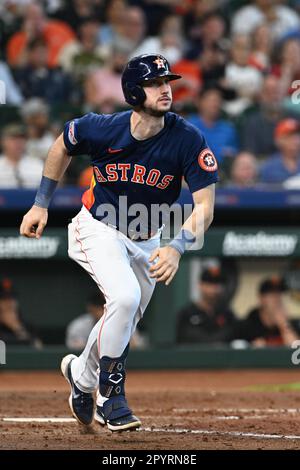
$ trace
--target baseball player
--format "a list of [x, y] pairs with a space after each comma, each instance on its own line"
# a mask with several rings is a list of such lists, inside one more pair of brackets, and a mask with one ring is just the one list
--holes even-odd
[[[112, 431], [118, 431], [138, 428], [141, 424], [128, 405], [125, 394], [125, 363], [128, 352], [130, 339], [152, 296], [156, 282], [163, 282], [168, 286], [176, 273], [181, 255], [194, 243], [198, 236], [199, 228], [196, 222], [200, 211], [203, 215], [205, 230], [210, 226], [213, 216], [215, 182], [217, 178], [217, 163], [201, 132], [179, 116], [171, 112], [172, 96], [170, 81], [180, 79], [179, 75], [173, 74], [166, 59], [162, 55], [151, 54], [136, 57], [130, 60], [123, 71], [122, 84], [125, 100], [133, 108], [128, 111], [107, 115], [91, 113], [66, 123], [63, 132], [52, 146], [47, 157], [40, 186], [33, 206], [24, 217], [20, 229], [21, 234], [28, 237], [40, 238], [47, 221], [48, 207], [56, 186], [70, 163], [72, 155], [89, 154], [93, 168], [93, 176], [90, 187], [83, 195], [83, 207], [69, 225], [69, 255], [88, 272], [105, 296], [106, 302], [104, 315], [92, 330], [84, 350], [80, 356], [69, 355], [63, 358], [60, 369], [72, 388], [69, 402], [71, 410], [78, 422], [86, 425], [91, 424], [94, 419]], [[180, 193], [183, 176], [193, 196], [194, 205], [193, 210], [174, 239], [166, 246], [160, 248], [161, 220], [153, 224], [150, 219], [141, 221], [140, 226], [133, 229], [131, 209], [135, 204], [142, 204], [150, 213], [152, 205], [164, 203], [169, 206], [176, 201]], [[126, 198], [127, 207], [120, 203], [120, 197]], [[115, 210], [115, 217], [108, 215], [111, 207]], [[98, 389], [95, 412], [94, 393]]]

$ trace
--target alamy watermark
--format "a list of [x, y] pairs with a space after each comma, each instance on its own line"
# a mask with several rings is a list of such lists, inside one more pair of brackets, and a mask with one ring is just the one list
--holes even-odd
[[134, 240], [138, 239], [145, 240], [159, 232], [162, 240], [168, 241], [175, 235], [179, 234], [184, 222], [190, 218], [192, 230], [189, 230], [192, 236], [189, 250], [198, 250], [202, 248], [204, 241], [205, 223], [204, 208], [202, 204], [197, 204], [197, 209], [193, 211], [193, 204], [187, 204], [182, 205], [175, 203], [170, 206], [166, 203], [160, 204], [151, 204], [148, 208], [145, 204], [137, 203], [129, 205], [127, 196], [120, 196], [117, 207], [111, 204], [101, 204], [97, 207], [96, 216], [102, 222], [114, 228], [119, 232]]
[[300, 340], [296, 340], [291, 344], [292, 349], [295, 349], [291, 356], [291, 360], [292, 364], [297, 365], [299, 365], [300, 363]]
[[0, 365], [2, 365], [6, 364], [6, 345], [4, 341], [0, 340]]
[[294, 90], [292, 94], [291, 95], [291, 99], [292, 103], [296, 105], [300, 104], [300, 80], [294, 80], [292, 83], [291, 88]]
[[4, 81], [0, 80], [0, 105], [5, 104], [6, 104], [6, 86]]

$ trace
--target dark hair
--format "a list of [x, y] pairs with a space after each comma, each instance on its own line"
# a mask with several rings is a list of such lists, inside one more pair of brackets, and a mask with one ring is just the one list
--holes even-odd
[[44, 37], [38, 37], [29, 41], [28, 46], [27, 44], [27, 49], [30, 51], [38, 47], [47, 47], [47, 43], [46, 42], [43, 38]]
[[92, 24], [90, 23], [98, 24], [100, 27], [100, 23], [99, 21], [96, 17], [90, 16], [85, 18], [82, 20], [78, 28], [77, 32], [77, 36], [80, 38], [81, 38], [82, 32], [82, 27], [86, 26], [88, 24]]
[[223, 100], [228, 100], [228, 101], [232, 100], [236, 98], [237, 94], [235, 90], [231, 88], [226, 88], [222, 86], [221, 86], [219, 82], [215, 80], [209, 80], [204, 86], [199, 93], [198, 97], [201, 99], [207, 93], [211, 91], [215, 91], [219, 93], [221, 96]]
[[216, 9], [216, 10], [209, 11], [202, 16], [199, 20], [200, 27], [201, 26], [202, 26], [208, 21], [209, 21], [214, 18], [217, 18], [223, 21], [224, 24], [225, 34], [226, 35], [229, 29], [229, 24], [230, 24], [228, 20], [220, 10]]
[[208, 283], [213, 284], [225, 284], [226, 282], [226, 278], [224, 273], [221, 268], [222, 267], [216, 266], [212, 266], [204, 269], [201, 273], [199, 277], [199, 281]]
[[261, 295], [271, 293], [282, 293], [287, 291], [288, 289], [285, 279], [278, 276], [273, 276], [270, 278], [264, 279], [259, 286], [259, 292]]
[[200, 90], [199, 95], [200, 100], [202, 98], [208, 93], [213, 91], [219, 93], [223, 98], [223, 91], [219, 85], [215, 82], [212, 81], [204, 85], [204, 87]]

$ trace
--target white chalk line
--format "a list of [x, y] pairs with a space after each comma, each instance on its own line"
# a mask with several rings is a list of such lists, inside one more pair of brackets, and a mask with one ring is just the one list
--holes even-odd
[[[215, 435], [219, 436], [242, 437], [261, 439], [272, 439], [295, 440], [300, 440], [300, 435], [293, 435], [271, 434], [236, 431], [223, 431], [200, 429], [174, 428], [144, 427], [137, 430], [139, 432], [167, 433], [176, 434], [199, 435]], [[76, 420], [73, 418], [41, 417], [30, 418], [30, 417], [25, 418], [19, 417], [7, 417], [0, 420], [7, 423], [76, 423]]]
[[[264, 419], [269, 417], [266, 415], [257, 415], [245, 416], [237, 415], [233, 415], [231, 416], [218, 416], [208, 417], [208, 419], [214, 420], [254, 420], [259, 420]], [[189, 417], [188, 419], [190, 420], [191, 418]], [[198, 418], [197, 418], [198, 420], [200, 419]], [[204, 419], [206, 418], [205, 416]]]
[[[249, 414], [253, 413], [257, 414], [261, 413], [266, 414], [281, 414], [286, 413], [295, 414], [300, 413], [300, 408], [273, 408], [275, 409], [267, 408], [174, 408], [166, 410], [169, 412], [177, 414], [192, 413], [230, 413], [237, 414], [242, 413]], [[143, 408], [135, 408], [136, 413], [140, 413], [147, 412], [147, 409]], [[166, 409], [154, 409], [159, 413], [163, 413], [165, 416]]]
[[[14, 418], [0, 417], [0, 421], [6, 422], [25, 423], [29, 422], [44, 423], [72, 423], [77, 421], [73, 418], [43, 418], [39, 417], [27, 418], [22, 418], [18, 417]], [[223, 415], [225, 416], [214, 415], [204, 416], [200, 419], [207, 419], [211, 421], [216, 420], [259, 420], [264, 419], [269, 417], [266, 415], [256, 415], [256, 414], [245, 416], [243, 416], [239, 415]], [[200, 417], [198, 416], [187, 416], [189, 417], [181, 416], [165, 415], [160, 417], [161, 420], [171, 421], [170, 420], [182, 421], [187, 418], [190, 421], [199, 421]], [[140, 419], [149, 419], [153, 420], [157, 419], [157, 415], [142, 415], [138, 414]]]
[[300, 440], [300, 435], [283, 435], [269, 434], [251, 433], [235, 431], [227, 431], [207, 430], [197, 429], [199, 430], [181, 429], [177, 429], [155, 428], [142, 428], [137, 431], [152, 432], [160, 432], [180, 434], [191, 434], [214, 435], [224, 436], [239, 437], [246, 437], [262, 439], [281, 439], [296, 440]]
[[[169, 419], [181, 420], [187, 417], [189, 421], [193, 420], [198, 421], [200, 416], [190, 416], [186, 417], [181, 415], [184, 411], [185, 413], [193, 411], [194, 412], [209, 413], [209, 416], [205, 416], [201, 418], [207, 418], [211, 420], [238, 420], [264, 419], [268, 417], [268, 413], [276, 415], [288, 413], [293, 414], [300, 413], [300, 408], [291, 408], [287, 409], [283, 408], [279, 409], [247, 408], [218, 408], [214, 409], [210, 408], [180, 408], [171, 410], [181, 416], [168, 415], [165, 412], [161, 419], [171, 420]], [[9, 422], [20, 422], [27, 423], [25, 422], [47, 423], [45, 422], [54, 423], [69, 423], [76, 422], [75, 418], [61, 417], [51, 417], [47, 418], [43, 417], [14, 417], [10, 418], [6, 417], [0, 417], [0, 421]], [[140, 415], [140, 412], [144, 412], [144, 409], [136, 409], [141, 419], [156, 419], [158, 415]], [[235, 413], [231, 415], [218, 415], [215, 413]]]
[[186, 413], [191, 412], [212, 413], [210, 412], [219, 413], [253, 413], [276, 414], [289, 413], [293, 414], [300, 413], [300, 408], [277, 408], [273, 409], [269, 408], [174, 408], [172, 411], [176, 413]]

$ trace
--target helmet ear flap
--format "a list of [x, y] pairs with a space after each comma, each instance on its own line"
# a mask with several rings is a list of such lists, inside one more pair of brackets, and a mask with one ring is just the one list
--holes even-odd
[[125, 96], [126, 100], [130, 105], [135, 106], [143, 104], [146, 98], [146, 95], [144, 90], [142, 86], [131, 83], [126, 83], [125, 87], [126, 91]]

